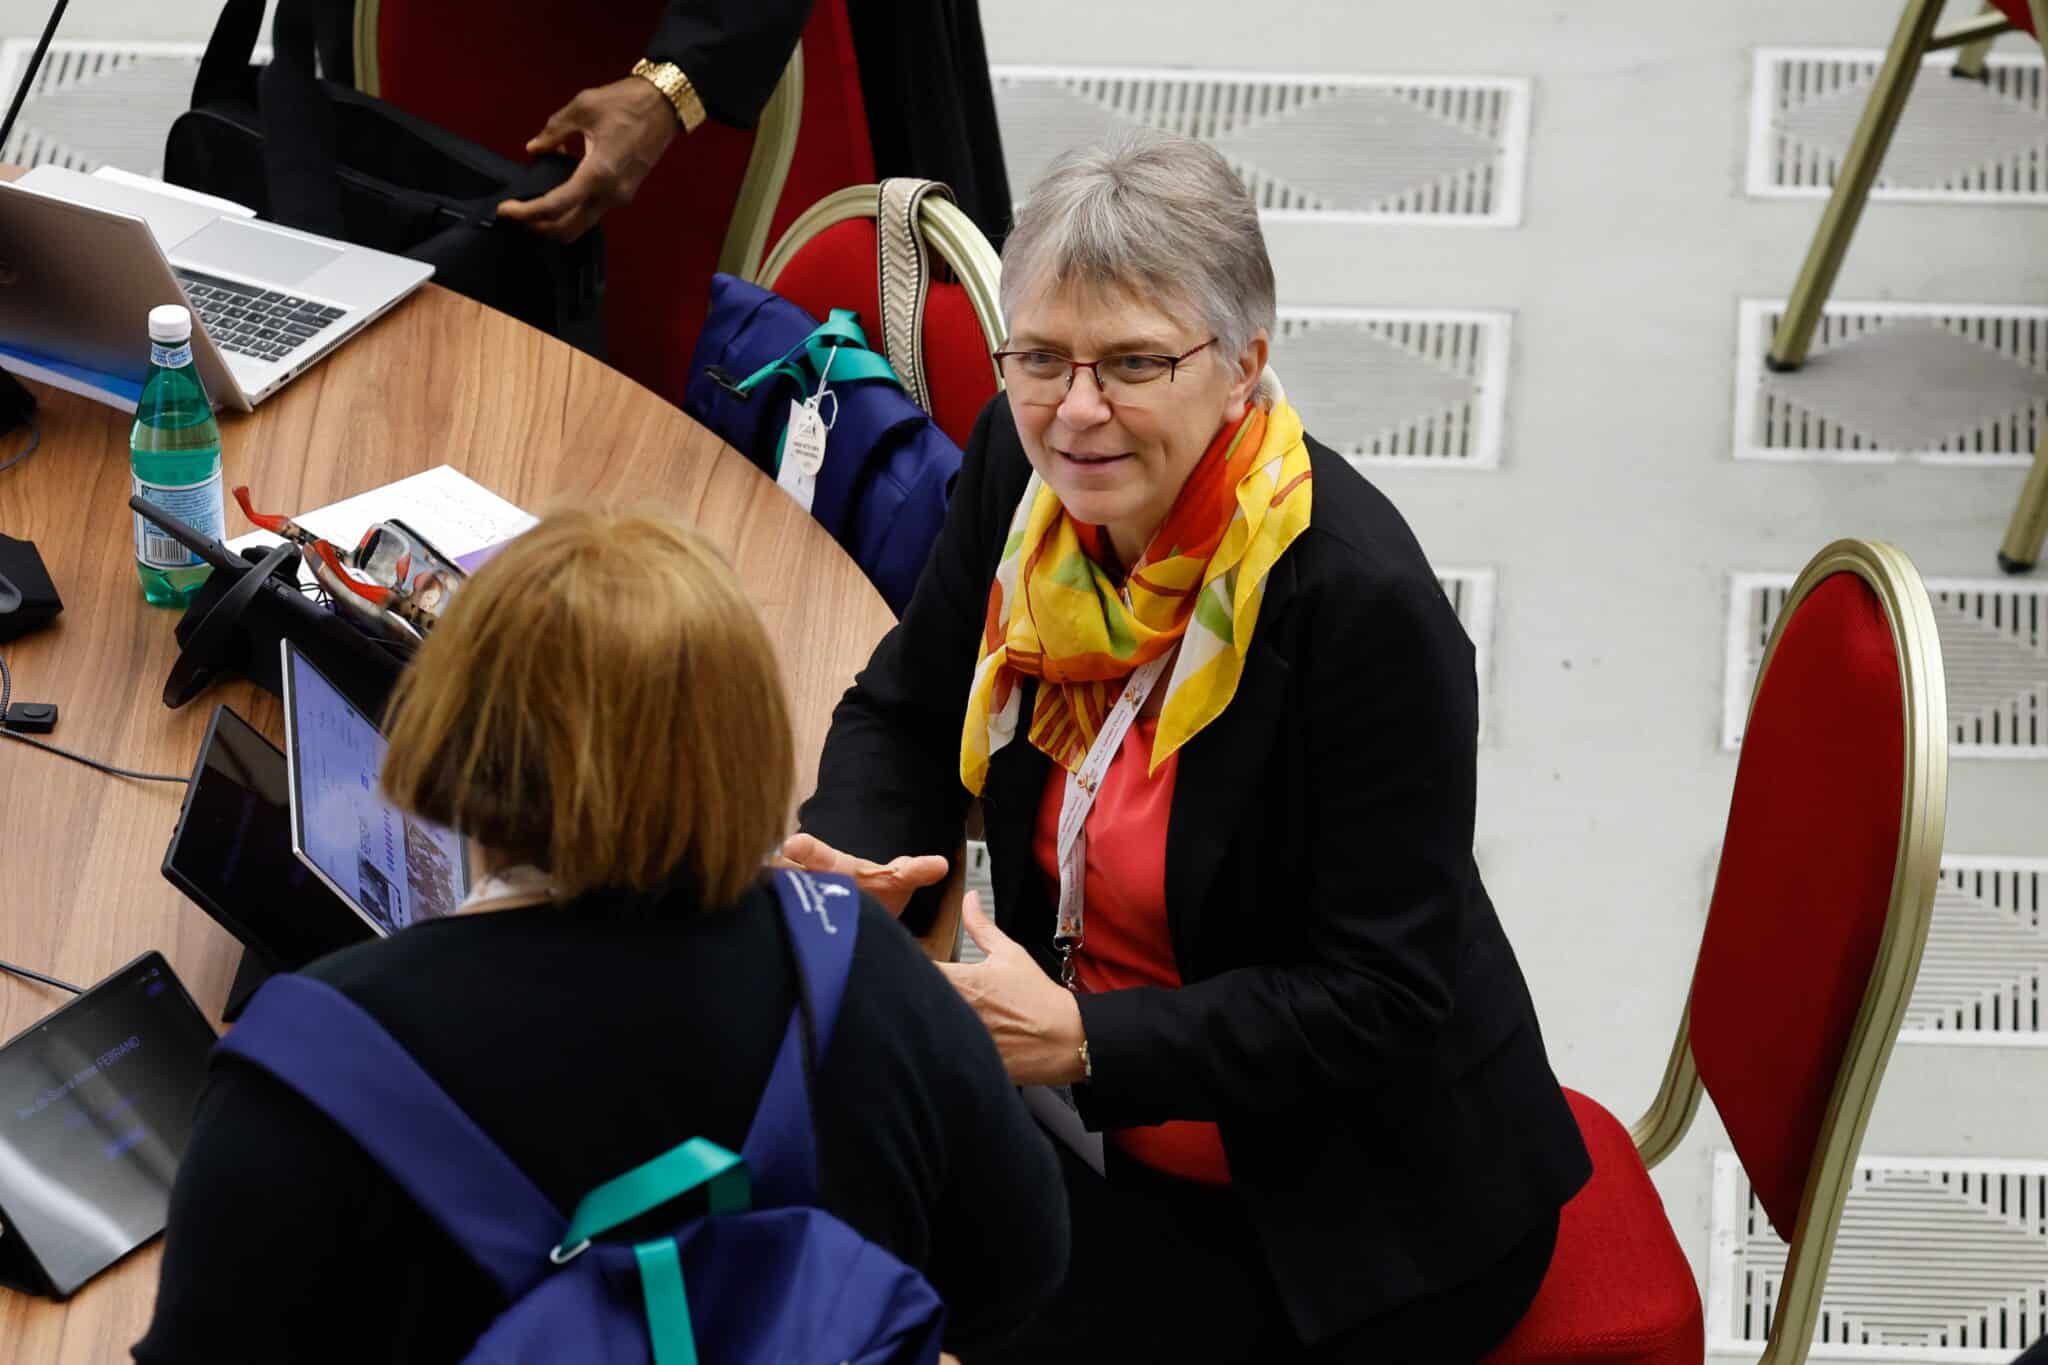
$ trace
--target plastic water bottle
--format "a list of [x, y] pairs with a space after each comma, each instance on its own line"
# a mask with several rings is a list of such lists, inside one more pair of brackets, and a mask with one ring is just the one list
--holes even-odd
[[[190, 312], [182, 306], [165, 305], [150, 310], [151, 365], [141, 394], [131, 438], [132, 492], [178, 516], [202, 534], [220, 540], [225, 528], [220, 432], [192, 356]], [[144, 598], [154, 605], [183, 607], [212, 571], [207, 564], [140, 514], [134, 514], [135, 555]]]

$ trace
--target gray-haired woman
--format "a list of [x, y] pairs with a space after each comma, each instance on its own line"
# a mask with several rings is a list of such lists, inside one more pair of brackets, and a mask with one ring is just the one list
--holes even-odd
[[1022, 1085], [1065, 1087], [1102, 1146], [1101, 1168], [1065, 1149], [1075, 1245], [1063, 1295], [1004, 1359], [1475, 1361], [1505, 1336], [1533, 1299], [1551, 1259], [1559, 1210], [1589, 1175], [1587, 1153], [1549, 1065], [1528, 992], [1472, 860], [1476, 709], [1473, 653], [1420, 548], [1394, 508], [1344, 460], [1310, 438], [1265, 371], [1276, 292], [1254, 205], [1220, 155], [1192, 141], [1151, 132], [1062, 157], [1022, 207], [1004, 252], [1005, 389], [974, 432], [944, 531], [908, 611], [842, 701], [789, 858], [854, 873], [918, 922], [978, 796], [992, 862], [996, 922], [969, 901], [965, 924], [988, 960], [947, 969]]

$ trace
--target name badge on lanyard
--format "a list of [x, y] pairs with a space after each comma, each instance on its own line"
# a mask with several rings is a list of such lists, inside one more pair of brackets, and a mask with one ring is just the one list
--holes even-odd
[[1060, 812], [1057, 840], [1060, 887], [1054, 945], [1060, 960], [1060, 983], [1072, 990], [1075, 984], [1073, 955], [1083, 942], [1083, 879], [1086, 847], [1085, 826], [1104, 775], [1153, 688], [1174, 655], [1170, 651], [1140, 667], [1130, 678], [1093, 742], [1079, 770], [1067, 772]]

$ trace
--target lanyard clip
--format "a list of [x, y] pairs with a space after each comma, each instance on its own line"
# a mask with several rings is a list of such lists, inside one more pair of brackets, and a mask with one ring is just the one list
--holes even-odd
[[1080, 935], [1056, 934], [1054, 941], [1055, 950], [1059, 959], [1059, 984], [1071, 991], [1076, 990], [1076, 978], [1073, 957], [1074, 953], [1081, 943]]

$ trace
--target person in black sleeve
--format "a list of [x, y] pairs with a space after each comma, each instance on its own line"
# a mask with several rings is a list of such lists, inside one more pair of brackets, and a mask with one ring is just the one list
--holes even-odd
[[[622, 53], [621, 80], [580, 92], [528, 143], [528, 152], [573, 151], [572, 138], [584, 148], [576, 174], [540, 199], [501, 205], [499, 215], [560, 240], [573, 241], [630, 198], [676, 140], [709, 119], [735, 127], [753, 127], [781, 75], [811, 12], [813, 0], [668, 0], [640, 62]], [[847, 8], [877, 176], [920, 176], [948, 182], [961, 206], [992, 241], [999, 245], [1010, 217], [1009, 190], [976, 0], [849, 0]]]
[[[402, 811], [470, 835], [486, 874], [460, 912], [324, 958], [305, 970], [371, 1013], [558, 1207], [567, 1210], [594, 1187], [695, 1135], [739, 1150], [795, 1003], [795, 971], [762, 863], [787, 825], [793, 778], [792, 737], [775, 653], [737, 581], [704, 539], [664, 518], [577, 510], [551, 515], [477, 572], [423, 648], [394, 698], [383, 790]], [[491, 1283], [367, 1155], [292, 1090], [244, 1062], [217, 1058], [173, 1192], [154, 1319], [133, 1355], [141, 1363], [459, 1360], [503, 1306]], [[852, 971], [834, 1038], [813, 1079], [823, 1207], [927, 1276], [948, 1304], [947, 1349], [974, 1357], [1011, 1335], [1050, 1296], [1064, 1272], [1068, 1234], [1056, 1158], [1009, 1083], [987, 1033], [893, 917], [864, 898]]]

